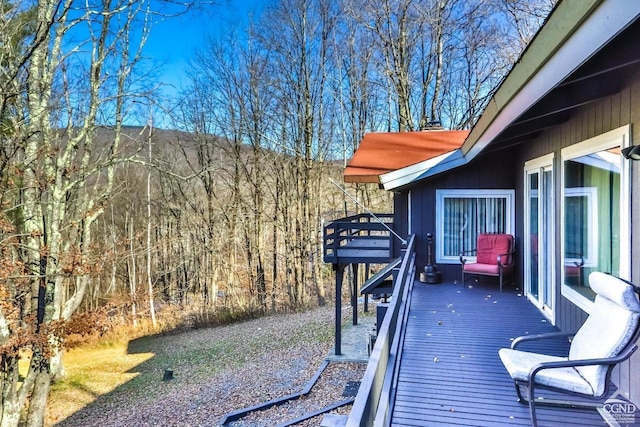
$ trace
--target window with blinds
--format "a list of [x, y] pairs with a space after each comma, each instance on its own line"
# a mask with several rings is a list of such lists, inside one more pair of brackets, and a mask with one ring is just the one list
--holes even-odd
[[438, 230], [436, 238], [436, 261], [442, 263], [458, 263], [460, 251], [475, 249], [478, 233], [505, 233], [514, 234], [514, 190], [437, 190], [437, 220]]

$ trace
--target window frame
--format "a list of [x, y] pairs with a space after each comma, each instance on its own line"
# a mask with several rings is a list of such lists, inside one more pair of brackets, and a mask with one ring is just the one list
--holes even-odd
[[[505, 228], [505, 232], [515, 236], [515, 189], [436, 189], [436, 196], [436, 263], [447, 264], [459, 264], [459, 255], [449, 256], [445, 256], [443, 252], [445, 235], [444, 230], [444, 201], [448, 198], [467, 198], [471, 199], [486, 198], [504, 198], [507, 211], [505, 216], [506, 220]], [[475, 257], [473, 256], [468, 257], [470, 262], [475, 262]]]
[[[565, 258], [565, 265], [577, 262], [583, 262], [585, 267], [592, 267], [596, 265], [595, 255], [597, 251], [599, 239], [598, 224], [598, 204], [597, 206], [598, 196], [597, 187], [581, 187], [575, 188], [572, 187], [568, 188], [563, 188], [565, 197], [586, 197], [589, 208], [587, 212], [588, 216], [588, 222], [590, 226], [587, 243], [587, 254], [582, 259], [576, 258]], [[564, 197], [562, 200], [564, 210]], [[564, 216], [562, 216], [563, 220], [564, 223]]]
[[[582, 141], [561, 150], [560, 179], [560, 219], [560, 254], [562, 267], [571, 260], [565, 257], [566, 244], [565, 239], [565, 161], [617, 147], [623, 149], [631, 145], [631, 129], [629, 124], [621, 127]], [[630, 197], [631, 193], [630, 180], [630, 161], [621, 157], [620, 171], [620, 247], [619, 274], [621, 278], [629, 280], [631, 271], [631, 233], [629, 220], [631, 213]], [[565, 283], [565, 269], [561, 267], [561, 295], [589, 314], [594, 302]]]
[[[557, 289], [555, 281], [557, 267], [555, 262], [556, 256], [556, 239], [557, 221], [556, 217], [557, 207], [556, 193], [557, 173], [556, 154], [552, 153], [525, 162], [523, 171], [524, 225], [523, 233], [526, 236], [530, 236], [532, 218], [530, 217], [531, 202], [528, 178], [534, 173], [539, 177], [538, 188], [535, 192], [538, 199], [538, 217], [542, 217], [542, 205], [539, 199], [545, 172], [551, 174], [550, 181], [547, 187], [550, 193], [550, 197], [548, 209], [550, 222], [546, 224], [547, 230], [543, 235], [547, 237], [546, 242], [538, 243], [538, 255], [543, 254], [543, 260], [550, 260], [545, 267], [537, 266], [539, 277], [543, 278], [550, 277], [548, 287], [538, 281], [537, 296], [532, 293], [532, 286], [530, 278], [531, 265], [531, 244], [528, 237], [523, 241], [523, 282], [526, 295], [555, 326], [556, 322], [556, 311]], [[543, 271], [547, 274], [539, 274]]]

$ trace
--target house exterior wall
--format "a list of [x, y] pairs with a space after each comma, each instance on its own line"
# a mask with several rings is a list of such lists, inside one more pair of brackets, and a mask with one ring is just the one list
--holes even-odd
[[[436, 233], [436, 189], [515, 189], [516, 173], [510, 165], [513, 161], [509, 152], [500, 152], [491, 154], [479, 156], [468, 165], [463, 168], [456, 169], [425, 181], [411, 188], [411, 232], [416, 235], [416, 260], [418, 271], [422, 271], [427, 263], [427, 233]], [[450, 281], [459, 279], [461, 274], [460, 264], [437, 264], [438, 269], [442, 274], [443, 280]], [[409, 218], [408, 209], [407, 196], [409, 189], [396, 194], [396, 205], [395, 218]], [[432, 255], [432, 261], [435, 262], [435, 255]]]
[[[394, 231], [401, 236], [408, 236], [410, 231], [408, 225], [408, 208], [407, 210], [409, 193], [407, 192], [403, 192], [401, 193], [396, 193], [393, 200], [394, 208]], [[401, 256], [402, 244], [396, 238], [392, 237], [391, 244], [391, 251], [394, 258]]]
[[[536, 139], [514, 143], [511, 148], [478, 156], [468, 165], [417, 183], [411, 187], [411, 229], [417, 238], [417, 259], [419, 271], [425, 266], [427, 254], [426, 233], [436, 231], [436, 189], [515, 189], [516, 199], [516, 283], [523, 284], [524, 253], [522, 243], [529, 237], [524, 235], [524, 165], [526, 161], [554, 153], [554, 192], [556, 201], [560, 200], [561, 188], [560, 172], [562, 165], [561, 150], [619, 127], [631, 124], [631, 144], [640, 144], [640, 77], [624, 84], [622, 90], [615, 94], [595, 101], [576, 110], [567, 121], [544, 131]], [[640, 190], [640, 162], [631, 162], [631, 260], [631, 280], [640, 285], [640, 264], [637, 260], [640, 254], [640, 197], [634, 197], [633, 190]], [[613, 375], [613, 382], [635, 403], [640, 405], [640, 351], [627, 362], [617, 367]], [[555, 304], [556, 325], [563, 331], [576, 331], [587, 317], [587, 313], [562, 296], [561, 285], [556, 287]], [[396, 194], [396, 216], [409, 219], [407, 197], [409, 188]], [[438, 269], [442, 272], [444, 281], [460, 280], [460, 266], [456, 264], [438, 264]], [[555, 241], [561, 241], [561, 219], [559, 204], [555, 203]], [[558, 267], [561, 261], [560, 245], [556, 245], [555, 261]], [[556, 284], [561, 284], [561, 267], [555, 269]]]
[[[640, 144], [640, 78], [626, 84], [619, 93], [601, 99], [581, 108], [566, 122], [547, 130], [537, 139], [521, 145], [517, 154], [518, 164], [522, 170], [525, 161], [555, 152], [554, 166], [555, 176], [555, 199], [560, 200], [561, 183], [559, 178], [562, 165], [561, 149], [626, 125], [631, 124], [631, 144]], [[621, 365], [614, 371], [613, 380], [623, 391], [628, 393], [632, 402], [640, 404], [640, 354], [635, 354], [630, 361]], [[562, 331], [576, 331], [587, 317], [586, 313], [564, 297], [561, 292], [561, 286], [556, 286], [556, 324]], [[640, 189], [640, 162], [632, 162], [631, 169], [631, 251], [631, 259], [635, 260], [640, 252], [640, 197], [634, 197], [634, 190]], [[522, 194], [520, 190], [516, 210], [518, 230], [524, 230], [523, 220], [524, 216]], [[640, 263], [632, 261], [631, 268], [631, 280], [640, 284]], [[560, 224], [562, 220], [558, 204], [556, 204], [555, 219], [556, 224]], [[518, 176], [517, 188], [524, 189], [524, 178], [522, 172]], [[556, 245], [556, 265], [560, 265], [562, 257], [559, 246]], [[561, 283], [561, 268], [556, 268], [556, 283]], [[556, 242], [562, 239], [560, 227], [556, 226]], [[522, 252], [518, 260], [522, 263]]]

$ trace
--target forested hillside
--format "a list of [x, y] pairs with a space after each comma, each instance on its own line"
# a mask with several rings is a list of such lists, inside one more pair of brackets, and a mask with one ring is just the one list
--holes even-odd
[[[244, 28], [218, 18], [215, 11], [229, 6], [228, 2], [214, 2], [15, 0], [0, 5], [0, 426], [41, 425], [50, 383], [64, 373], [61, 355], [72, 319], [111, 319], [133, 324], [145, 318], [156, 328], [160, 315], [194, 313], [215, 318], [219, 313], [259, 313], [325, 303], [330, 274], [321, 259], [321, 222], [359, 210], [327, 178], [339, 180], [341, 169], [367, 131], [418, 131], [435, 122], [449, 129], [471, 128], [501, 80], [548, 13], [555, 0], [269, 0]], [[183, 15], [208, 13], [211, 35], [204, 37], [191, 58], [184, 87], [176, 88], [159, 79], [162, 62], [149, 57], [144, 47], [156, 26]], [[348, 191], [372, 210], [388, 209], [391, 195], [372, 189], [350, 186]], [[20, 362], [30, 370], [20, 373]]]
[[[120, 184], [95, 228], [93, 249], [94, 269], [86, 272], [92, 276], [83, 305], [84, 310], [94, 310], [107, 305], [111, 314], [149, 318], [150, 295], [154, 296], [156, 312], [169, 306], [178, 307], [188, 316], [205, 313], [213, 317], [218, 309], [224, 308], [224, 314], [257, 314], [325, 303], [331, 271], [322, 261], [322, 223], [354, 212], [345, 212], [345, 196], [328, 179], [339, 181], [342, 168], [340, 161], [315, 161], [309, 163], [308, 179], [314, 184], [307, 189], [300, 186], [295, 156], [267, 149], [257, 149], [216, 136], [147, 128], [129, 128], [124, 130], [128, 143], [122, 154], [130, 160], [121, 162], [115, 173]], [[368, 194], [365, 203], [374, 210], [390, 211], [390, 196], [374, 187], [360, 186], [359, 194]], [[114, 135], [112, 130], [101, 128], [97, 134], [97, 146], [107, 145]], [[310, 207], [300, 207], [305, 200]], [[73, 292], [72, 285], [65, 292]]]

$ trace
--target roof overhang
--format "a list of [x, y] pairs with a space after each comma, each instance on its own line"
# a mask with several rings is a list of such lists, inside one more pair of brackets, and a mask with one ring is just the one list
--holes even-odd
[[380, 175], [380, 182], [385, 190], [391, 190], [403, 186], [410, 182], [416, 181], [428, 176], [438, 173], [443, 170], [447, 170], [464, 164], [464, 157], [460, 149], [456, 149], [416, 164]]
[[619, 46], [615, 56], [610, 64], [608, 58], [601, 58], [595, 55], [640, 16], [640, 2], [625, 0], [561, 0], [543, 26], [498, 88], [462, 146], [458, 157], [432, 164], [424, 164], [422, 171], [412, 169], [396, 171], [396, 175], [405, 178], [390, 180], [384, 184], [385, 189], [393, 190], [468, 163], [491, 145], [497, 149], [529, 139], [546, 126], [551, 126], [559, 121], [563, 113], [616, 91], [617, 82], [607, 73], [623, 69], [630, 64], [636, 64], [640, 59], [640, 55], [628, 44], [625, 51]]
[[431, 130], [429, 131], [381, 133], [369, 133], [364, 136], [359, 146], [344, 171], [344, 182], [380, 183], [380, 177], [390, 172], [405, 168], [460, 148], [470, 131], [462, 130]]
[[543, 27], [498, 89], [462, 147], [465, 156], [469, 161], [473, 158], [492, 142], [504, 129], [539, 101], [620, 32], [635, 20], [640, 11], [640, 2], [624, 0], [564, 0], [559, 3]]

